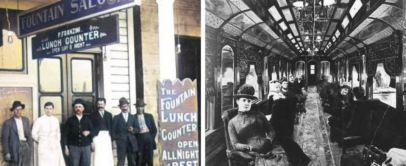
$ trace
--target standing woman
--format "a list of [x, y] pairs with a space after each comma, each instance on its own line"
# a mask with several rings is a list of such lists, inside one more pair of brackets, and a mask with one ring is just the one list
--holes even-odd
[[36, 120], [33, 126], [32, 133], [33, 140], [38, 144], [38, 166], [65, 166], [65, 164], [60, 143], [61, 136], [59, 122], [57, 118], [53, 116], [54, 104], [51, 102], [47, 102], [44, 106], [45, 114]]

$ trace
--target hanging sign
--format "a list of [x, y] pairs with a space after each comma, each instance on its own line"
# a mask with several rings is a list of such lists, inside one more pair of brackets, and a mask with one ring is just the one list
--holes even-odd
[[199, 157], [198, 126], [197, 97], [197, 85], [196, 80], [192, 82], [189, 78], [182, 81], [178, 80], [173, 83], [169, 80], [165, 80], [164, 82], [158, 82], [158, 94], [159, 120], [158, 120], [160, 128], [159, 136], [159, 140], [161, 147], [159, 151], [160, 166], [198, 166]]
[[101, 46], [109, 44], [116, 43], [119, 41], [118, 24], [118, 15], [116, 15], [93, 21], [85, 21], [80, 23], [76, 23], [52, 30], [45, 33], [39, 34], [35, 37], [32, 38], [32, 55], [33, 59], [44, 58], [60, 54]]
[[20, 38], [60, 26], [65, 25], [101, 15], [112, 12], [131, 7], [136, 5], [140, 5], [140, 0], [62, 0], [54, 3], [49, 4], [45, 6], [26, 11], [21, 13], [17, 15], [18, 23], [18, 35]]

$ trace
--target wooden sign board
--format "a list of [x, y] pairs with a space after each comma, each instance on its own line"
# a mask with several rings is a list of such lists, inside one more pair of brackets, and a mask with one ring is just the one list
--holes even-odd
[[169, 79], [162, 82], [158, 82], [158, 111], [159, 118], [158, 122], [159, 126], [159, 143], [161, 147], [159, 151], [160, 166], [198, 166], [199, 156], [198, 128], [197, 93], [197, 82], [189, 79], [186, 79], [182, 81], [178, 80], [173, 83]]

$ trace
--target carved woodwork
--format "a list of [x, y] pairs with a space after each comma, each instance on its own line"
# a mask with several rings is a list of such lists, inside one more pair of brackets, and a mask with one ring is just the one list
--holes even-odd
[[378, 43], [374, 44], [371, 45], [367, 47], [367, 74], [371, 77], [375, 75], [376, 69], [378, 63], [383, 62], [384, 64], [384, 68], [387, 74], [391, 76], [398, 76], [401, 74], [402, 60], [402, 32], [400, 31], [395, 31], [391, 36]]

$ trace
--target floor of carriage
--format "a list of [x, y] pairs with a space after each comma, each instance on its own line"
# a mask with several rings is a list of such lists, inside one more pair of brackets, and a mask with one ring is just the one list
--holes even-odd
[[[295, 139], [297, 143], [301, 146], [304, 151], [313, 161], [312, 166], [340, 166], [340, 160], [342, 153], [342, 149], [338, 145], [338, 143], [330, 141], [330, 128], [327, 123], [328, 119], [331, 115], [324, 112], [315, 86], [308, 87], [308, 92], [309, 92], [305, 107], [307, 112], [299, 116], [299, 120], [300, 119], [299, 123], [295, 128]], [[347, 153], [356, 152], [354, 151], [359, 151], [363, 148], [360, 146], [348, 148]]]

